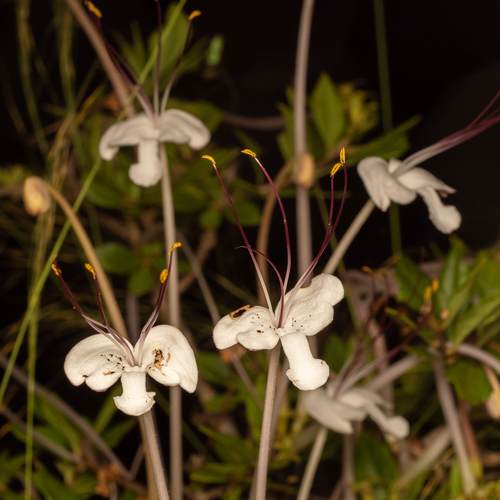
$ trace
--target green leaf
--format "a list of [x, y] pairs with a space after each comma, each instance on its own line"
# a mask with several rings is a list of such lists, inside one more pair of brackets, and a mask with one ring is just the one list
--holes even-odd
[[330, 153], [338, 143], [342, 136], [346, 123], [346, 118], [341, 97], [335, 85], [326, 73], [322, 73], [312, 93], [310, 101], [310, 105], [313, 115], [314, 122], [321, 138], [323, 143], [326, 155]]
[[248, 467], [237, 464], [217, 463], [209, 462], [190, 474], [190, 478], [192, 481], [209, 484], [229, 484], [233, 481], [242, 481], [245, 477], [247, 475]]
[[412, 260], [404, 256], [398, 263], [396, 269], [396, 277], [401, 286], [396, 299], [401, 302], [408, 303], [411, 308], [419, 312], [423, 303], [424, 293], [426, 288], [431, 285], [431, 281], [426, 274], [423, 273]]
[[378, 479], [382, 479], [388, 481], [395, 480], [399, 475], [398, 467], [393, 457], [389, 446], [385, 443], [381, 443], [363, 430], [360, 437], [356, 445], [355, 460], [355, 473], [356, 481], [368, 481]]
[[113, 448], [119, 444], [122, 439], [137, 423], [136, 419], [130, 419], [117, 423], [112, 426], [113, 427], [109, 427], [102, 433], [102, 437], [109, 446]]
[[200, 119], [212, 133], [216, 130], [222, 121], [223, 115], [222, 111], [213, 104], [207, 101], [187, 101], [171, 98], [170, 99], [167, 108], [173, 108], [182, 110]]
[[200, 375], [210, 382], [224, 386], [226, 386], [232, 375], [231, 367], [223, 361], [218, 353], [213, 353], [198, 351], [196, 354], [196, 358]]
[[214, 66], [220, 63], [222, 56], [224, 45], [224, 38], [220, 35], [215, 35], [212, 39], [207, 50], [206, 60], [207, 66]]
[[484, 259], [484, 264], [479, 273], [476, 284], [480, 297], [488, 296], [500, 291], [500, 266], [489, 257], [485, 251], [477, 253], [476, 258], [477, 263]]
[[131, 274], [127, 282], [127, 290], [131, 293], [139, 297], [153, 290], [155, 280], [149, 268], [141, 268]]
[[36, 487], [42, 494], [46, 500], [79, 500], [79, 497], [70, 490], [57, 478], [44, 469], [33, 473], [33, 482]]
[[473, 405], [479, 404], [485, 401], [491, 393], [492, 387], [482, 366], [478, 363], [469, 359], [461, 359], [452, 365], [446, 367], [446, 374], [447, 378], [453, 385], [459, 397], [464, 400]]
[[436, 315], [440, 316], [442, 311], [448, 308], [448, 302], [453, 292], [459, 284], [459, 267], [467, 249], [464, 243], [457, 238], [451, 238], [451, 249], [446, 257], [439, 279], [439, 286], [435, 296]]
[[130, 249], [122, 243], [114, 242], [109, 242], [96, 246], [95, 250], [100, 261], [105, 271], [120, 275], [124, 275], [128, 274], [139, 265], [139, 261]]
[[117, 409], [113, 398], [120, 395], [122, 392], [121, 382], [118, 382], [110, 388], [110, 389], [103, 404], [101, 406], [93, 424], [95, 431], [100, 434], [104, 431], [116, 413]]
[[[244, 227], [251, 227], [256, 226], [260, 223], [261, 215], [259, 207], [255, 203], [251, 201], [237, 201], [233, 204], [241, 224]], [[226, 205], [224, 211], [227, 220], [236, 225], [235, 219], [231, 209], [229, 205]]]
[[174, 203], [174, 207], [176, 212], [190, 213], [199, 211], [206, 205], [206, 196], [203, 190], [197, 186], [192, 184], [183, 184], [180, 185], [176, 184], [173, 188], [172, 195]]
[[328, 365], [333, 372], [339, 373], [339, 372], [347, 358], [348, 352], [346, 343], [341, 340], [339, 336], [335, 335], [330, 335], [327, 339], [323, 354], [322, 356], [324, 360]]
[[204, 229], [216, 229], [220, 226], [222, 219], [221, 213], [218, 211], [213, 209], [209, 209], [201, 214], [199, 218], [199, 222], [200, 226]]
[[454, 346], [455, 348], [473, 331], [483, 325], [491, 324], [493, 320], [497, 319], [500, 313], [500, 292], [498, 292], [491, 296], [482, 298], [457, 320], [456, 324], [452, 332], [448, 336], [449, 339], [454, 342]]
[[114, 209], [118, 209], [122, 208], [124, 204], [122, 196], [120, 194], [98, 179], [95, 179], [88, 190], [87, 197], [91, 203], [103, 208]]
[[200, 425], [198, 428], [203, 433], [214, 440], [214, 450], [221, 460], [227, 463], [234, 464], [251, 465], [252, 461], [251, 457], [249, 456], [247, 443], [238, 436], [223, 434], [215, 432], [204, 426]]

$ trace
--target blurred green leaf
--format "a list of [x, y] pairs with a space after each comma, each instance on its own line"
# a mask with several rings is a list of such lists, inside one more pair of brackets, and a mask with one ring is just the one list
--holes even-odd
[[167, 109], [172, 108], [179, 109], [187, 112], [200, 119], [211, 132], [214, 132], [218, 127], [222, 121], [223, 113], [220, 109], [213, 104], [207, 101], [187, 101], [178, 99], [170, 98], [168, 104]]
[[327, 155], [331, 152], [338, 143], [342, 136], [346, 123], [346, 118], [340, 94], [335, 85], [326, 73], [322, 73], [312, 93], [310, 100], [310, 105], [313, 115], [314, 122], [324, 145], [325, 153]]
[[127, 290], [131, 293], [139, 297], [151, 291], [154, 287], [155, 281], [151, 272], [149, 268], [142, 268], [130, 274], [127, 284]]
[[459, 497], [463, 493], [461, 472], [459, 463], [456, 457], [452, 462], [450, 470], [449, 482], [450, 492], [449, 497], [454, 499]]
[[139, 260], [128, 247], [121, 243], [115, 242], [109, 242], [95, 247], [98, 258], [106, 272], [122, 275], [128, 274], [139, 265]]
[[134, 428], [137, 422], [136, 419], [129, 419], [112, 425], [107, 428], [102, 433], [102, 437], [108, 445], [112, 448], [118, 445], [124, 436], [131, 431], [132, 428]]
[[377, 440], [365, 431], [362, 431], [360, 438], [356, 444], [355, 455], [355, 473], [356, 481], [368, 481], [378, 479], [382, 479], [388, 482], [396, 479], [399, 475], [398, 467], [388, 445]]
[[224, 45], [224, 38], [220, 35], [215, 35], [212, 39], [209, 45], [207, 52], [206, 58], [206, 62], [208, 66], [214, 66], [220, 63], [222, 56]]
[[196, 359], [201, 376], [210, 382], [224, 386], [227, 384], [232, 375], [232, 371], [229, 365], [223, 361], [218, 353], [214, 353], [198, 351], [196, 354]]
[[87, 197], [91, 203], [102, 208], [115, 209], [123, 208], [123, 199], [121, 195], [112, 188], [98, 179], [95, 179], [87, 192]]
[[172, 193], [174, 203], [174, 207], [176, 212], [188, 213], [197, 212], [205, 206], [206, 202], [206, 196], [203, 190], [196, 185], [183, 183], [182, 185], [177, 184], [173, 186]]
[[93, 424], [95, 431], [100, 434], [104, 431], [117, 411], [117, 408], [114, 402], [114, 397], [119, 396], [122, 392], [121, 381], [119, 381], [114, 385], [112, 386], [107, 394], [106, 398], [101, 406]]
[[469, 359], [461, 359], [453, 364], [446, 367], [446, 374], [447, 378], [453, 385], [459, 397], [472, 405], [476, 405], [485, 401], [491, 393], [492, 387], [482, 366], [478, 363]]
[[45, 500], [80, 500], [78, 496], [69, 489], [57, 478], [45, 469], [37, 470], [33, 475], [33, 482], [37, 490], [44, 496]]
[[[260, 210], [256, 203], [249, 201], [234, 201], [233, 204], [241, 224], [244, 227], [251, 227], [256, 226], [260, 223], [261, 215]], [[228, 221], [235, 225], [236, 223], [233, 213], [229, 205], [226, 205], [224, 209], [224, 213]]]
[[401, 286], [396, 299], [401, 302], [408, 303], [413, 310], [419, 311], [423, 303], [424, 293], [426, 288], [431, 285], [431, 281], [426, 274], [422, 272], [412, 260], [403, 256], [397, 264], [396, 271], [396, 277]]
[[214, 446], [214, 450], [221, 460], [227, 463], [234, 464], [251, 465], [252, 460], [248, 452], [248, 447], [246, 442], [238, 436], [223, 434], [215, 432], [204, 426], [200, 425], [199, 430], [209, 437], [215, 442]]
[[348, 352], [347, 346], [345, 342], [337, 335], [330, 335], [327, 339], [326, 344], [322, 356], [324, 360], [328, 365], [332, 371], [338, 374], [347, 358]]
[[221, 213], [218, 211], [213, 209], [209, 209], [208, 211], [202, 212], [199, 218], [199, 222], [200, 226], [204, 229], [216, 229], [220, 226], [222, 219]]
[[493, 294], [496, 292], [500, 291], [500, 265], [491, 259], [487, 252], [482, 251], [477, 253], [476, 258], [476, 262], [484, 261], [484, 265], [480, 269], [476, 284], [480, 297], [485, 297]]
[[209, 484], [229, 484], [233, 481], [240, 481], [245, 479], [248, 469], [248, 467], [237, 464], [217, 463], [210, 462], [195, 470], [190, 474], [190, 478], [192, 481]]

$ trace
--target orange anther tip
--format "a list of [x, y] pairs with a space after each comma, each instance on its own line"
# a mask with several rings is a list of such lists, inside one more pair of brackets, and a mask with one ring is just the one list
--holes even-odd
[[195, 10], [190, 14], [188, 18], [190, 21], [195, 18], [201, 15], [201, 11], [197, 10]]
[[85, 0], [84, 4], [85, 4], [90, 11], [94, 13], [97, 17], [102, 18], [102, 14], [98, 8], [94, 6], [94, 4], [89, 0]]
[[95, 276], [95, 272], [93, 267], [88, 263], [86, 263], [85, 266], [85, 268]]
[[334, 177], [334, 176], [340, 168], [342, 165], [342, 163], [338, 163], [334, 165], [330, 173], [330, 177]]
[[364, 266], [360, 269], [364, 272], [366, 272], [366, 273], [371, 275], [374, 274], [372, 269], [367, 266]]
[[161, 272], [160, 277], [161, 284], [162, 282], [163, 284], [166, 280], [168, 276], [168, 271], [169, 270], [165, 269]]
[[169, 254], [170, 255], [171, 255], [174, 249], [182, 246], [180, 242], [177, 242], [173, 244], [170, 249]]
[[53, 263], [51, 266], [51, 268], [54, 272], [56, 275], [56, 276], [60, 276], [61, 272], [59, 268], [58, 268], [56, 263]]
[[244, 154], [246, 154], [250, 156], [254, 157], [258, 156], [254, 152], [248, 149], [245, 149], [241, 151]]
[[436, 293], [439, 287], [439, 281], [440, 280], [436, 279], [432, 281], [432, 290], [435, 294]]
[[212, 157], [208, 155], [204, 155], [201, 157], [210, 161], [214, 164], [216, 164], [216, 163], [213, 157]]
[[345, 147], [343, 147], [340, 152], [340, 161], [343, 165], [345, 162]]

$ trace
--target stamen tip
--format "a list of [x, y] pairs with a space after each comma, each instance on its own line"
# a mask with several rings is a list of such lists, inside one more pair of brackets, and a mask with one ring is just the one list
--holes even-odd
[[54, 260], [50, 268], [54, 271], [54, 272], [56, 276], [60, 276], [61, 275], [61, 271], [57, 265], [57, 264]]
[[166, 280], [168, 276], [168, 271], [169, 270], [165, 269], [161, 272], [160, 277], [161, 284], [162, 282], [163, 284]]
[[340, 161], [343, 165], [345, 162], [345, 147], [342, 147], [341, 151], [340, 152]]
[[190, 21], [195, 18], [201, 15], [201, 11], [197, 10], [195, 10], [189, 15], [188, 20]]
[[210, 161], [215, 165], [216, 163], [213, 157], [212, 157], [208, 155], [203, 155], [202, 158], [205, 159], [209, 160]]
[[374, 274], [373, 270], [367, 266], [363, 266], [361, 269], [362, 271], [368, 273], [366, 274], [372, 275]]
[[169, 256], [171, 255], [174, 249], [182, 246], [180, 242], [178, 242], [174, 243], [171, 247], [169, 252]]
[[250, 156], [254, 157], [258, 156], [254, 152], [248, 149], [245, 149], [241, 151], [244, 154], [246, 154]]
[[86, 263], [85, 266], [86, 269], [93, 274], [93, 275], [95, 279], [96, 274], [93, 267], [88, 263]]
[[89, 10], [97, 16], [97, 17], [102, 18], [102, 14], [100, 10], [96, 7], [94, 5], [90, 0], [85, 0], [84, 3]]

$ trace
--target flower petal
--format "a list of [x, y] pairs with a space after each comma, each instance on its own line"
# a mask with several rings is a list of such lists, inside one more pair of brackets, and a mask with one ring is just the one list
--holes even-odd
[[317, 390], [308, 392], [304, 394], [303, 403], [307, 413], [322, 425], [336, 432], [343, 434], [351, 434], [353, 431], [351, 421], [363, 421], [367, 413], [361, 409], [351, 408], [331, 399], [327, 396], [326, 391], [322, 389]]
[[402, 439], [408, 436], [409, 432], [409, 424], [407, 420], [400, 416], [388, 417], [381, 411], [379, 407], [372, 403], [366, 406], [366, 411], [372, 419], [382, 430], [398, 439]]
[[123, 353], [114, 343], [101, 334], [97, 334], [89, 337], [76, 344], [70, 351], [66, 357], [64, 365], [64, 370], [68, 378], [72, 384], [77, 386], [85, 382], [92, 389], [96, 391], [103, 391], [107, 389], [118, 380], [127, 366], [130, 366]]
[[213, 334], [214, 343], [218, 349], [225, 349], [234, 345], [239, 342], [247, 348], [252, 350], [271, 349], [278, 343], [279, 339], [275, 328], [272, 323], [268, 309], [260, 306], [249, 308], [246, 306], [222, 318], [217, 324], [214, 329]]
[[155, 128], [153, 123], [149, 117], [144, 113], [140, 113], [133, 117], [111, 126], [106, 131], [101, 138], [99, 145], [99, 153], [102, 158], [109, 161], [114, 157], [121, 146], [130, 146], [137, 145], [142, 140], [158, 140], [160, 130]]
[[192, 393], [196, 388], [198, 380], [198, 370], [193, 350], [180, 330], [172, 326], [164, 325], [160, 325], [152, 328], [145, 340], [143, 345], [141, 365], [148, 370], [149, 375], [160, 383], [167, 386], [179, 385], [188, 392]]
[[459, 228], [461, 223], [461, 215], [455, 206], [443, 204], [437, 192], [431, 187], [418, 189], [418, 192], [422, 197], [427, 205], [429, 210], [429, 217], [436, 227], [439, 230], [445, 234], [449, 234]]
[[411, 190], [419, 192], [423, 188], [432, 188], [438, 191], [443, 191], [451, 194], [455, 192], [455, 190], [437, 178], [429, 172], [419, 167], [415, 167], [398, 177], [398, 181], [406, 187]]
[[[369, 157], [362, 160], [358, 165], [357, 170], [367, 190], [370, 197], [377, 207], [383, 211], [387, 210], [390, 204], [391, 200], [399, 204], [407, 204], [413, 201], [417, 194], [403, 185], [389, 172], [388, 164], [384, 159], [377, 157]], [[393, 160], [391, 166], [395, 164]]]
[[139, 416], [149, 411], [155, 402], [154, 400], [155, 392], [146, 392], [146, 373], [144, 368], [135, 366], [136, 367], [129, 367], [129, 370], [122, 374], [122, 383], [123, 391], [122, 395], [113, 398], [118, 409], [129, 415], [135, 416]]
[[281, 337], [282, 346], [290, 364], [290, 368], [286, 374], [292, 383], [298, 388], [302, 390], [314, 390], [326, 383], [330, 374], [330, 370], [326, 362], [322, 360], [314, 358], [311, 353], [308, 341], [305, 335], [301, 334], [292, 333]]
[[163, 168], [162, 163], [158, 155], [158, 141], [154, 139], [152, 140], [140, 140], [138, 144], [138, 163], [132, 165], [129, 170], [129, 177], [135, 184], [144, 187], [149, 187], [158, 183], [163, 174]]
[[197, 118], [190, 114], [184, 111], [175, 109], [170, 109], [162, 113], [160, 121], [161, 125], [159, 140], [162, 142], [168, 142], [180, 144], [187, 143], [192, 149], [201, 149], [210, 141], [210, 132], [206, 126]]

